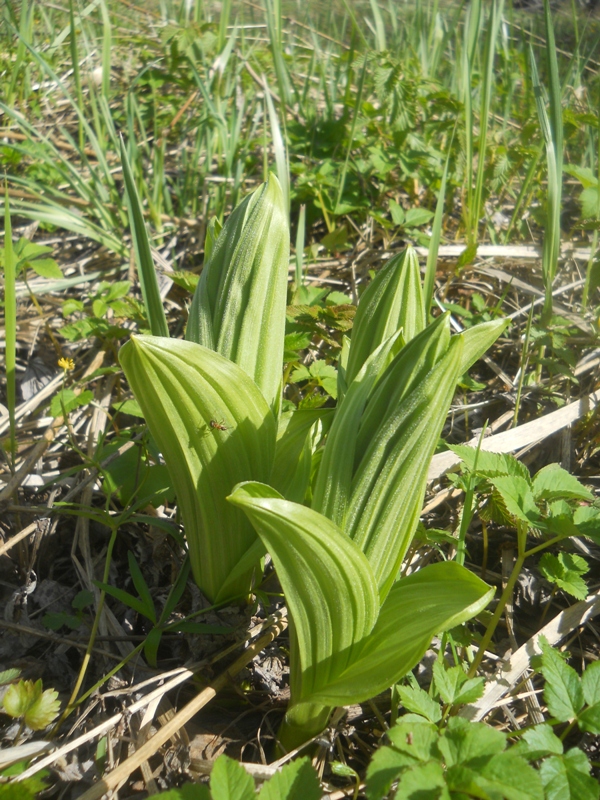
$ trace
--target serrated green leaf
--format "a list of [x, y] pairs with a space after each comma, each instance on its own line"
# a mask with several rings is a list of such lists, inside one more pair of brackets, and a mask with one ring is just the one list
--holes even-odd
[[550, 464], [539, 471], [535, 476], [533, 482], [533, 492], [536, 500], [542, 500], [551, 501], [561, 499], [575, 499], [593, 502], [594, 495], [578, 481], [576, 477], [565, 470], [557, 464]]
[[483, 693], [484, 683], [483, 678], [476, 678], [468, 679], [463, 669], [459, 666], [447, 668], [441, 662], [435, 661], [433, 668], [436, 688], [444, 702], [448, 704], [467, 703], [471, 703], [478, 699]]
[[584, 189], [580, 195], [579, 200], [581, 204], [581, 215], [583, 219], [597, 219], [598, 215], [598, 211], [600, 196], [599, 198], [600, 193], [597, 186]]
[[489, 479], [500, 494], [507, 511], [516, 518], [533, 526], [541, 524], [542, 518], [537, 506], [529, 482], [523, 478], [518, 476], [497, 476]]
[[571, 164], [563, 166], [563, 171], [579, 180], [583, 187], [586, 188], [594, 187], [598, 185], [598, 179], [596, 174], [588, 167], [582, 167], [576, 164]]
[[549, 755], [562, 755], [563, 751], [563, 745], [560, 739], [554, 733], [551, 726], [547, 724], [539, 724], [526, 731], [518, 742], [511, 748], [511, 752], [524, 757], [530, 760], [538, 760]]
[[312, 700], [330, 705], [346, 705], [373, 697], [396, 682], [418, 663], [429, 646], [434, 635], [464, 622], [486, 607], [495, 592], [472, 573], [454, 562], [442, 562], [431, 565], [395, 583], [383, 605], [372, 633], [364, 639], [353, 661], [338, 678], [312, 696]]
[[586, 561], [579, 555], [560, 552], [556, 556], [550, 553], [545, 553], [541, 558], [539, 564], [540, 571], [546, 579], [580, 600], [584, 600], [588, 593], [587, 585], [581, 576], [589, 571], [589, 567]]
[[[393, 746], [398, 750], [410, 756], [417, 761], [425, 762], [431, 759], [435, 752], [435, 746], [439, 737], [439, 733], [435, 724], [422, 720], [418, 722], [407, 722], [403, 716], [388, 732], [388, 738]], [[426, 704], [421, 698], [413, 695], [410, 700], [415, 700], [415, 704], [425, 706]], [[438, 716], [439, 706], [435, 703], [437, 710], [432, 716]]]
[[436, 723], [441, 720], [442, 714], [439, 703], [434, 700], [420, 687], [398, 687], [398, 693], [404, 707], [408, 710], [421, 715], [431, 722]]
[[4, 670], [0, 672], [0, 686], [9, 683], [19, 677], [21, 670], [17, 668], [9, 668], [11, 669]]
[[508, 800], [544, 800], [544, 791], [539, 774], [525, 760], [511, 752], [502, 752], [493, 756], [481, 770], [477, 782], [491, 797], [500, 796]]
[[580, 730], [595, 734], [596, 735], [600, 734], [600, 702], [597, 702], [589, 706], [580, 713], [577, 720]]
[[600, 541], [600, 510], [590, 506], [580, 506], [575, 511], [573, 515], [573, 521], [577, 528], [580, 534], [584, 535], [599, 543]]
[[71, 412], [76, 408], [90, 403], [93, 399], [93, 392], [86, 390], [77, 395], [72, 389], [66, 388], [58, 392], [52, 399], [50, 406], [50, 414], [55, 417], [62, 416]]
[[502, 732], [482, 723], [474, 723], [461, 717], [451, 717], [438, 745], [447, 766], [476, 764], [484, 757], [490, 758], [503, 751], [506, 746], [506, 737]]
[[588, 664], [581, 677], [582, 688], [585, 700], [587, 704], [592, 705], [600, 702], [600, 661], [595, 661]]
[[204, 267], [190, 310], [186, 338], [217, 352], [234, 362], [254, 380], [271, 407], [278, 407], [281, 390], [289, 251], [289, 224], [282, 192], [277, 178], [271, 174], [268, 181], [243, 200], [229, 217], [213, 247], [210, 258]]
[[220, 755], [215, 762], [210, 777], [210, 787], [212, 800], [256, 800], [255, 787], [253, 779], [239, 763], [225, 755]]
[[401, 775], [398, 787], [395, 793], [396, 800], [412, 800], [417, 797], [421, 800], [450, 800], [451, 796], [447, 786], [444, 772], [441, 764], [437, 761], [430, 761], [429, 763], [416, 765], [405, 770]]
[[34, 683], [29, 680], [21, 680], [17, 683], [9, 686], [3, 698], [3, 708], [6, 713], [14, 718], [22, 718], [27, 726], [33, 730], [42, 730], [52, 723], [59, 713], [60, 703], [57, 699], [59, 693], [50, 689], [44, 691], [41, 679]]
[[47, 783], [44, 779], [47, 774], [46, 770], [39, 775], [34, 776], [23, 781], [0, 784], [0, 800], [36, 800], [44, 789], [47, 789]]
[[258, 795], [258, 800], [321, 800], [322, 792], [318, 776], [309, 759], [305, 757], [287, 764], [263, 785]]
[[366, 360], [381, 344], [402, 328], [404, 340], [408, 342], [425, 328], [426, 320], [418, 259], [414, 250], [409, 247], [394, 258], [376, 275], [360, 298], [352, 332], [350, 352], [346, 373], [346, 379], [349, 386], [358, 374]]
[[591, 766], [585, 754], [577, 748], [573, 748], [562, 756], [553, 756], [544, 760], [540, 767], [540, 774], [544, 787], [546, 800], [597, 800], [600, 795], [600, 787], [597, 781], [589, 774]]
[[381, 800], [388, 795], [392, 784], [406, 769], [418, 763], [413, 757], [389, 747], [384, 746], [376, 750], [367, 769], [366, 786], [366, 793], [368, 800]]
[[583, 690], [579, 676], [548, 643], [542, 636], [539, 642], [542, 650], [542, 662], [541, 671], [546, 681], [544, 689], [544, 697], [550, 714], [563, 723], [577, 717], [584, 704]]
[[477, 466], [476, 473], [487, 478], [492, 478], [500, 476], [509, 476], [520, 477], [530, 484], [531, 481], [529, 471], [525, 465], [510, 454], [492, 452], [464, 445], [450, 445], [450, 449], [465, 463], [469, 470], [473, 471], [476, 462]]
[[245, 565], [246, 571], [229, 584], [229, 578], [256, 541], [255, 533], [243, 512], [226, 502], [226, 497], [239, 481], [251, 479], [269, 480], [273, 463], [276, 434], [276, 421], [260, 391], [243, 370], [221, 355], [192, 342], [140, 336], [132, 338], [119, 352], [124, 371], [140, 405], [149, 428], [164, 458], [177, 494], [189, 547], [194, 578], [209, 600], [220, 602], [243, 594], [249, 589], [253, 566]]

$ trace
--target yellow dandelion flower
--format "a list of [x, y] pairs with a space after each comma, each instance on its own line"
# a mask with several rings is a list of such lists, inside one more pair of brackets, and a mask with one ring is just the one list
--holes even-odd
[[72, 358], [61, 357], [58, 361], [58, 366], [66, 371], [70, 371], [74, 370], [75, 366], [74, 362]]

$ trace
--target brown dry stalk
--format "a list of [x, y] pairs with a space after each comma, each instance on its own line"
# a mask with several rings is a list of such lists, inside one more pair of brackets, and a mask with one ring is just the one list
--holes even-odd
[[79, 800], [98, 800], [107, 792], [121, 785], [142, 762], [146, 761], [187, 723], [191, 720], [193, 716], [213, 699], [219, 691], [225, 687], [231, 679], [282, 632], [287, 626], [287, 620], [279, 620], [267, 633], [251, 646], [223, 673], [179, 711], [173, 717], [168, 723], [161, 728], [138, 750], [115, 769], [82, 795]]

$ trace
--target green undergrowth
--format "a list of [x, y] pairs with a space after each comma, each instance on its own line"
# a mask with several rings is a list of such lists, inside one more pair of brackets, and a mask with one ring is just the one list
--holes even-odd
[[[0, 12], [0, 163], [5, 236], [0, 255], [5, 363], [1, 402], [3, 485], [16, 473], [39, 434], [18, 416], [19, 369], [39, 345], [58, 380], [29, 419], [56, 427], [43, 485], [4, 496], [7, 537], [41, 516], [59, 519], [74, 542], [91, 525], [93, 553], [66, 545], [46, 564], [27, 543], [7, 554], [27, 610], [35, 575], [76, 586], [63, 603], [32, 617], [46, 639], [85, 642], [72, 684], [59, 695], [50, 680], [3, 672], [2, 729], [15, 748], [41, 736], [61, 740], [77, 716], [91, 714], [109, 679], [135, 681], [134, 659], [165, 673], [191, 655], [190, 640], [229, 652], [253, 615], [261, 620], [285, 602], [291, 628], [280, 649], [290, 673], [288, 707], [269, 726], [269, 746], [250, 736], [254, 762], [300, 753], [267, 780], [257, 780], [227, 754], [215, 759], [208, 783], [186, 783], [185, 768], [155, 784], [166, 800], [312, 800], [340, 789], [356, 799], [596, 800], [600, 793], [592, 738], [600, 736], [600, 675], [594, 642], [571, 659], [541, 638], [525, 693], [506, 700], [510, 714], [474, 721], [495, 661], [541, 630], [551, 609], [583, 601], [597, 586], [600, 505], [595, 494], [599, 430], [591, 412], [558, 456], [542, 448], [516, 456], [486, 451], [485, 429], [505, 411], [513, 428], [596, 389], [583, 357], [597, 352], [600, 206], [600, 20], [573, 0], [528, 11], [512, 0], [284, 2], [136, 2], [6, 0]], [[420, 519], [432, 455], [450, 449], [461, 462], [448, 477], [448, 512]], [[0, 799], [33, 798], [67, 777], [47, 771], [18, 780], [30, 763], [26, 754], [0, 773]], [[98, 640], [107, 608], [136, 634], [129, 653], [97, 668], [90, 656]], [[482, 245], [539, 247], [540, 262], [482, 262]], [[116, 761], [109, 733], [81, 755], [97, 777]], [[256, 700], [258, 679], [250, 666], [235, 700], [245, 713]], [[369, 716], [362, 728], [341, 722], [336, 708], [360, 704]], [[543, 584], [535, 611], [523, 612], [526, 582]], [[431, 645], [435, 661], [426, 679], [415, 670]], [[66, 487], [82, 479], [90, 489], [85, 504]], [[450, 264], [437, 256], [445, 244], [459, 244]], [[560, 260], [561, 244], [580, 251], [572, 262]], [[516, 596], [522, 628], [511, 627]], [[522, 702], [537, 690], [537, 708]]]

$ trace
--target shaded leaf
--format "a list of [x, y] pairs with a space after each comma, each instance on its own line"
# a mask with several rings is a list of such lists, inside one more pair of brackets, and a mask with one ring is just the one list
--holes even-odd
[[258, 796], [258, 800], [320, 800], [322, 796], [320, 782], [317, 774], [309, 759], [305, 757], [294, 761], [285, 765], [282, 770], [278, 772], [264, 784]]
[[51, 724], [59, 713], [60, 705], [58, 699], [58, 692], [50, 689], [44, 691], [41, 679], [35, 682], [28, 680], [21, 680], [17, 683], [9, 686], [3, 698], [3, 709], [10, 716], [16, 718], [23, 718], [26, 725], [33, 730], [42, 730]]
[[594, 495], [580, 483], [578, 479], [557, 464], [551, 464], [538, 471], [533, 480], [533, 492], [536, 500], [543, 500], [550, 501], [560, 499], [575, 499], [587, 501], [593, 501]]
[[254, 781], [248, 772], [236, 761], [222, 754], [215, 762], [210, 777], [210, 787], [212, 800], [256, 800]]
[[584, 703], [583, 691], [580, 679], [577, 674], [548, 643], [542, 636], [539, 643], [542, 650], [542, 662], [541, 671], [546, 681], [544, 689], [544, 698], [551, 715], [563, 723], [576, 718]]

